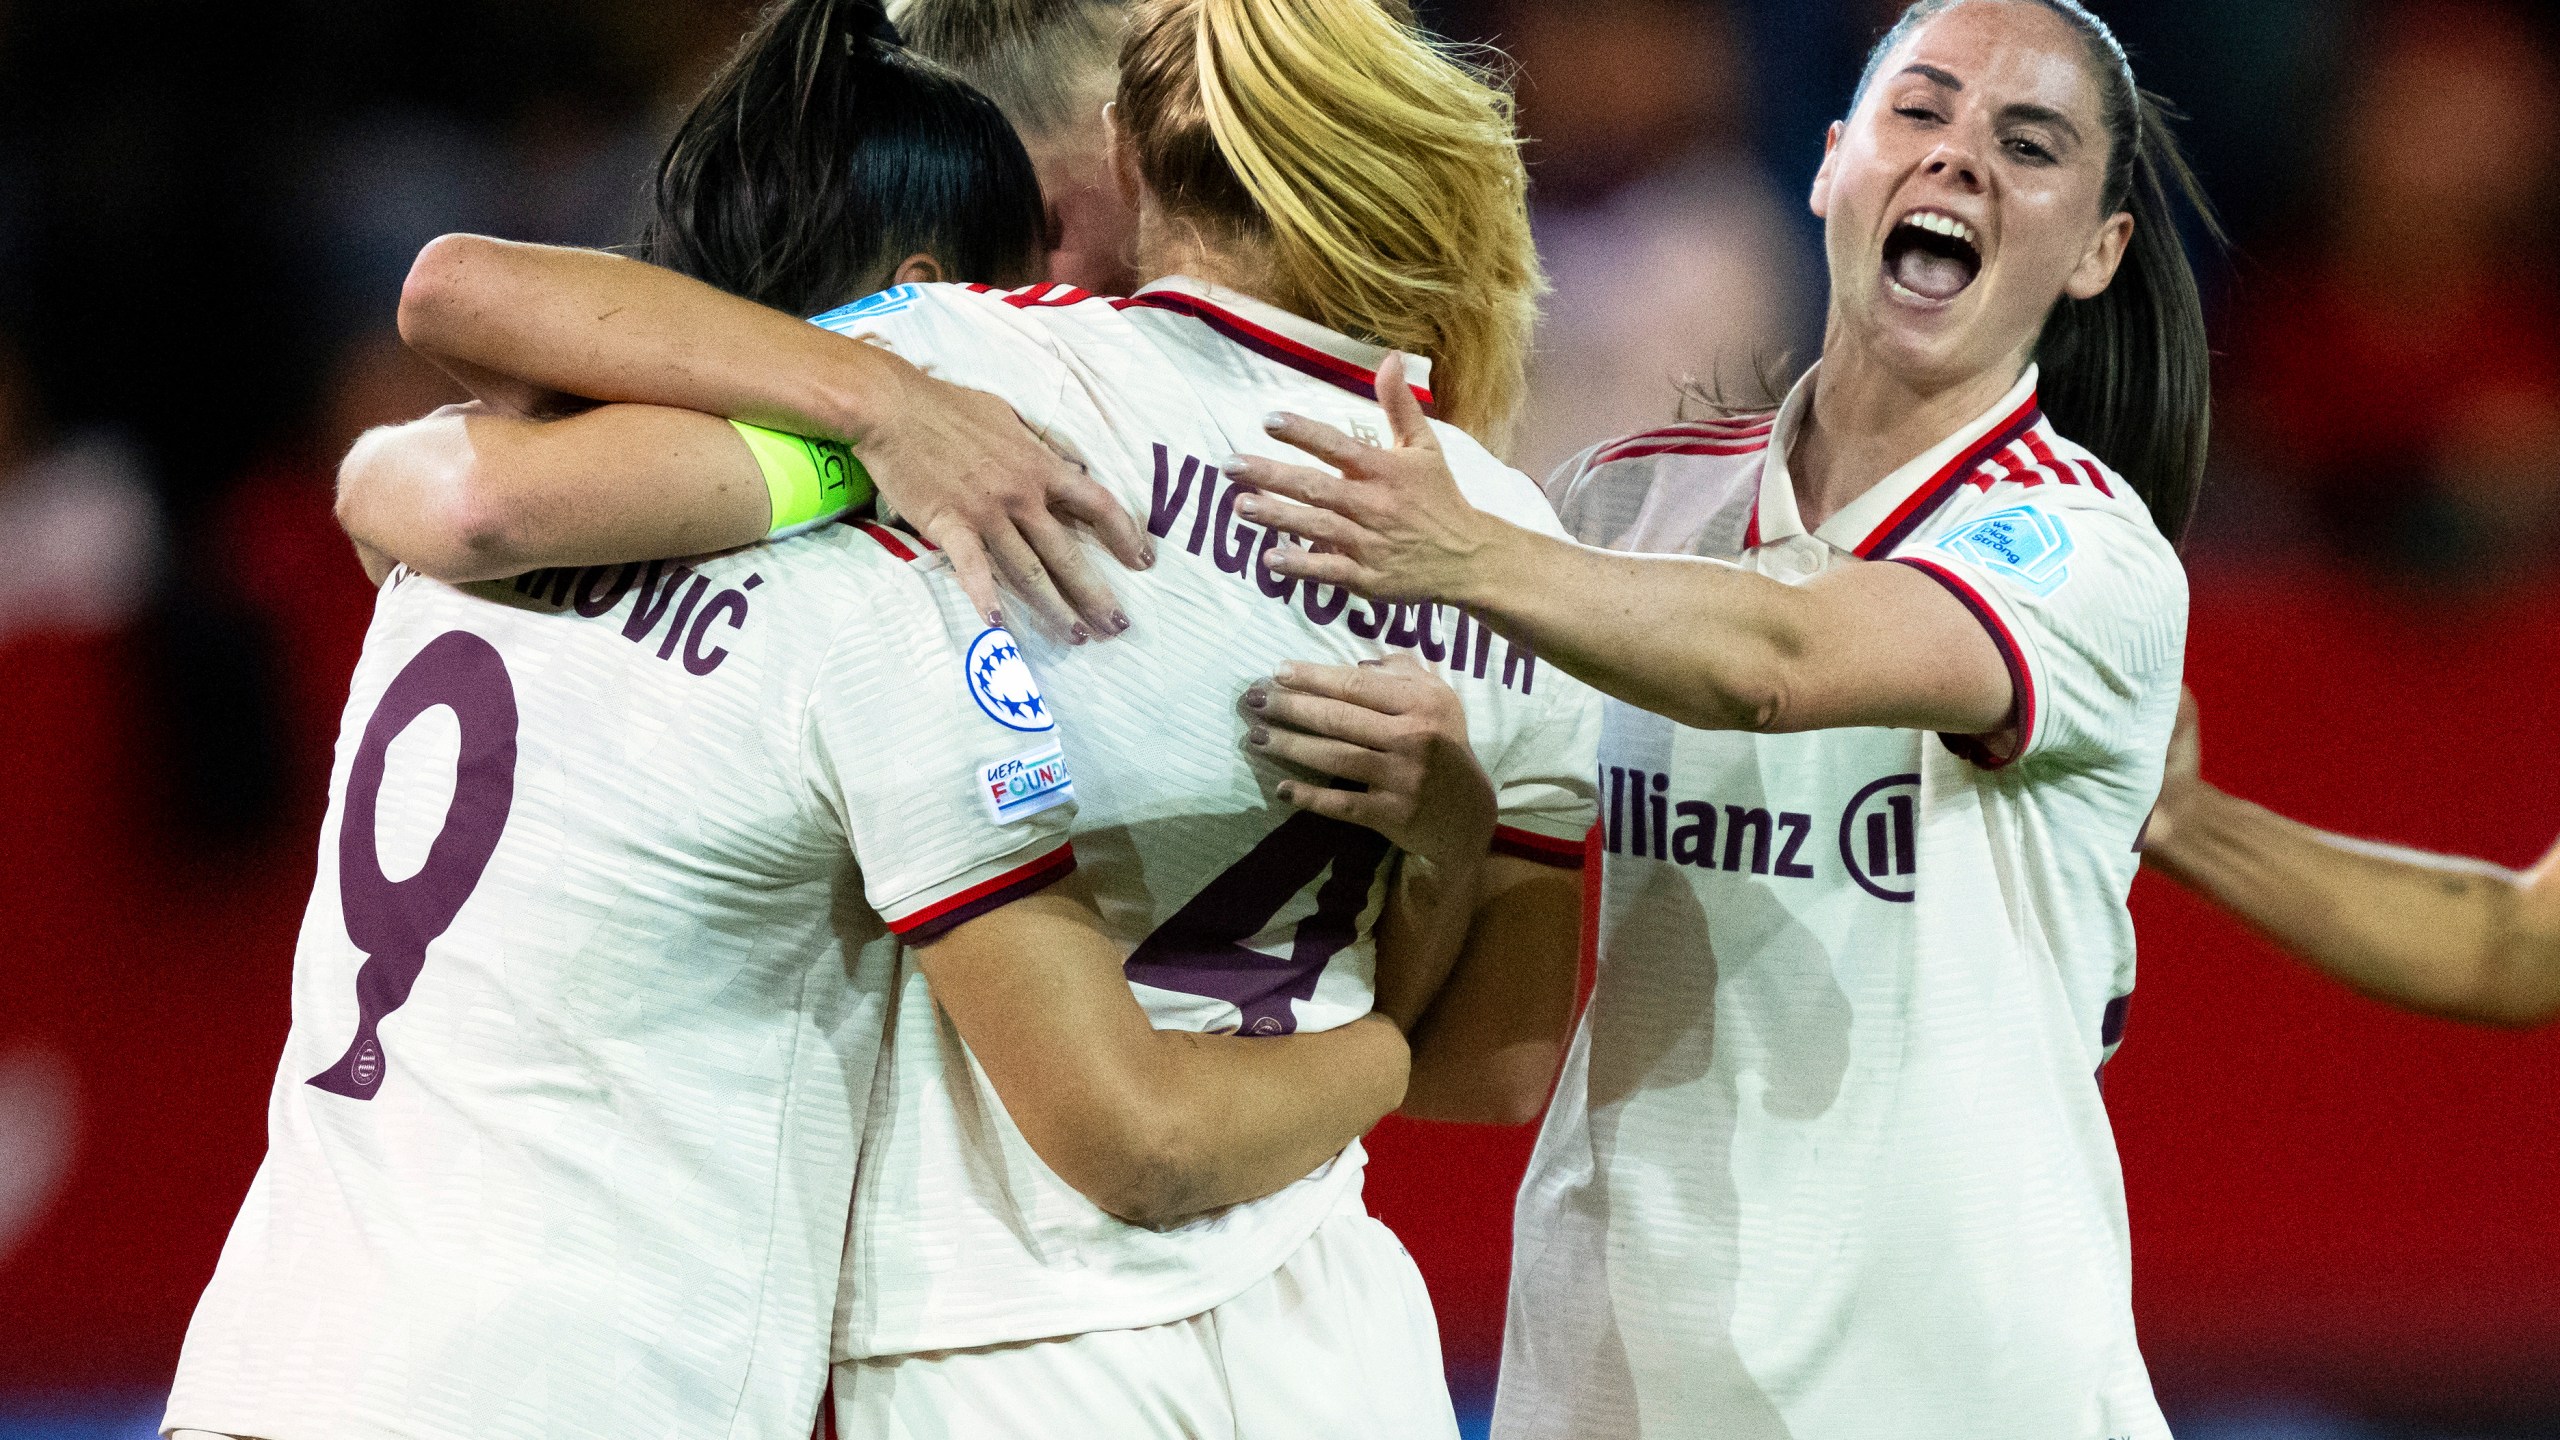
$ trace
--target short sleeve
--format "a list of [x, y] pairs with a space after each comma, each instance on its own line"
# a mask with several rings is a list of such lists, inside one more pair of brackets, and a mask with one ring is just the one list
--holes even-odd
[[1543, 706], [1539, 719], [1516, 736], [1490, 766], [1497, 796], [1498, 813], [1494, 852], [1566, 869], [1581, 869], [1584, 863], [1584, 839], [1597, 814], [1597, 757], [1602, 709], [1598, 692], [1551, 667], [1539, 676]]
[[[1074, 814], [1073, 785], [1045, 699], [1009, 634], [973, 618], [955, 586], [938, 587], [911, 566], [885, 567], [832, 640], [811, 696], [804, 732], [806, 779], [820, 802], [835, 815], [850, 842], [868, 901], [894, 933], [911, 940], [928, 939], [1065, 877], [1075, 865], [1067, 834]], [[894, 532], [882, 530], [884, 546], [907, 543]]]
[[2016, 693], [2015, 724], [1999, 736], [1946, 737], [1951, 749], [1988, 769], [2049, 755], [2094, 764], [2125, 748], [2164, 685], [2173, 691], [2182, 668], [2188, 599], [2184, 571], [2173, 549], [2140, 514], [2120, 507], [2024, 500], [1991, 513], [1966, 517], [1949, 530], [1892, 558], [1921, 570], [1948, 590], [1984, 627], [2008, 666]]
[[975, 286], [938, 284], [896, 286], [816, 317], [811, 322], [838, 334], [882, 347], [938, 379], [1003, 396], [1044, 440], [1053, 440], [1048, 426], [1072, 380], [1071, 369], [1055, 347], [1055, 340], [1001, 294]]

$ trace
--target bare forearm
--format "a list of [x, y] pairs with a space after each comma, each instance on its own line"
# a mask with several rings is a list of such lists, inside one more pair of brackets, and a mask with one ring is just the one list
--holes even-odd
[[422, 250], [404, 289], [400, 313], [402, 335], [414, 348], [480, 387], [514, 383], [500, 394], [513, 404], [538, 404], [545, 393], [689, 409], [797, 433], [862, 442], [884, 399], [912, 369], [895, 356], [662, 269], [603, 252], [525, 245], [473, 236], [446, 236]]
[[1422, 1020], [1412, 1031], [1413, 1069], [1401, 1113], [1420, 1119], [1513, 1126], [1536, 1120], [1553, 1085], [1571, 1024], [1579, 958], [1580, 878], [1577, 873], [1507, 861], [1522, 870], [1510, 883], [1487, 886], [1488, 896], [1474, 913], [1455, 966]]
[[2482, 1023], [2516, 1025], [2539, 1023], [2560, 1010], [2560, 938], [2540, 923], [2524, 877], [2488, 863], [2356, 841], [2320, 831], [2198, 782], [2162, 813], [2146, 851], [2149, 863], [2219, 904], [2317, 968], [2375, 998], [2418, 1011]]
[[1528, 643], [1540, 657], [1613, 697], [1696, 728], [1786, 733], [1850, 726], [1885, 726], [1970, 734], [1991, 732], [2005, 724], [2015, 699], [2008, 671], [1980, 623], [1930, 578], [1903, 565], [1859, 562], [1839, 566], [1802, 585], [1788, 585], [1725, 562], [1688, 556], [1622, 554], [1549, 537], [1487, 519], [1477, 530], [1484, 548], [1461, 567], [1459, 604], [1488, 618], [1497, 632]]
[[1465, 593], [1449, 598], [1489, 620], [1498, 633], [1527, 644], [1543, 659], [1618, 699], [1698, 728], [1765, 729], [1779, 700], [1784, 663], [1797, 649], [1794, 596], [1784, 587], [1721, 562], [1684, 557], [1634, 556], [1597, 549], [1496, 522], [1487, 527], [1486, 549], [1468, 565]]
[[417, 422], [368, 433], [341, 466], [338, 515], [353, 540], [429, 576], [457, 583], [497, 578], [540, 567], [596, 564], [705, 553], [750, 543], [763, 535], [770, 521], [771, 501], [751, 454], [727, 422], [687, 410], [617, 404], [554, 422], [457, 406]]
[[1316, 1169], [1394, 1110], [1404, 1094], [1409, 1062], [1405, 1043], [1387, 1018], [1375, 1014], [1329, 1032], [1274, 1039], [1159, 1031], [1153, 1091], [1165, 1113], [1169, 1171], [1140, 1218], [1157, 1224], [1258, 1198], [1285, 1187]]
[[1483, 864], [1452, 865], [1403, 854], [1398, 858], [1392, 891], [1377, 932], [1378, 957], [1375, 1008], [1409, 1035], [1441, 992], [1465, 944], [1477, 899]]

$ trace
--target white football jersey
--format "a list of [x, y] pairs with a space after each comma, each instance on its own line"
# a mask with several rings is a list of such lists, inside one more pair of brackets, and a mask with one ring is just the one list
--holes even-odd
[[848, 526], [707, 560], [536, 572], [520, 580], [455, 588], [402, 572], [384, 590], [350, 687], [313, 893], [295, 957], [292, 1023], [269, 1107], [270, 1146], [191, 1326], [165, 1424], [272, 1440], [336, 1437], [729, 1437], [802, 1440], [818, 1413], [863, 1116], [893, 989], [898, 936], [928, 935], [1066, 874], [1070, 788], [1031, 677], [1002, 630], [989, 630], [894, 531]]
[[1983, 623], [2012, 671], [2019, 704], [2013, 732], [1981, 738], [1876, 728], [1773, 735], [1698, 730], [1610, 701], [1602, 748], [1603, 877], [1597, 983], [1517, 1205], [1511, 1299], [1494, 1433], [1506, 1440], [1729, 1435], [1967, 1440], [2152, 1440], [2167, 1434], [2134, 1339], [2123, 1185], [2097, 1075], [2116, 1042], [2135, 971], [2127, 898], [2177, 704], [2187, 607], [2182, 567], [2131, 489], [2043, 419], [2032, 369], [1998, 406], [1806, 534], [1784, 460], [1815, 383], [1802, 382], [1775, 418], [1678, 426], [1586, 451], [1550, 486], [1568, 530], [1609, 549], [1721, 558], [1792, 585], [1860, 559], [1909, 563], [1945, 586]]
[[[1010, 295], [949, 285], [892, 290], [818, 322], [889, 347], [944, 378], [1001, 395], [1052, 442], [1074, 453], [1159, 537], [1154, 569], [1112, 576], [1134, 626], [1124, 638], [1077, 647], [1024, 636], [1034, 669], [1059, 706], [1079, 803], [1075, 878], [1131, 951], [1127, 976], [1158, 1027], [1276, 1035], [1337, 1027], [1368, 1012], [1389, 846], [1371, 831], [1292, 811], [1274, 797], [1283, 769], [1246, 753], [1242, 691], [1288, 660], [1343, 664], [1406, 651], [1435, 667], [1464, 697], [1473, 743], [1499, 790], [1503, 849], [1575, 869], [1593, 816], [1596, 694], [1447, 606], [1370, 606], [1333, 587], [1302, 586], [1265, 568], [1274, 537], [1234, 516], [1235, 487], [1216, 467], [1230, 453], [1294, 454], [1262, 434], [1263, 416], [1283, 408], [1376, 436], [1387, 428], [1372, 387], [1383, 352], [1243, 297], [1179, 279], [1114, 302], [1047, 285]], [[1357, 1188], [1364, 1158], [1358, 1145], [1283, 1192], [1161, 1232], [1119, 1222], [1061, 1182], [1028, 1147], [915, 973], [909, 973], [863, 1158], [839, 1344], [848, 1359], [1155, 1325], [1202, 1313], [1265, 1279]], [[1445, 425], [1439, 435], [1475, 503], [1524, 525], [1560, 534], [1536, 486]]]

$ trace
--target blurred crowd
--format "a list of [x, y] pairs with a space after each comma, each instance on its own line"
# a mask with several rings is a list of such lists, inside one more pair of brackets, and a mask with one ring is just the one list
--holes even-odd
[[[112, 623], [183, 583], [199, 588], [198, 641], [263, 646], [278, 676], [302, 671], [291, 629], [346, 601], [324, 510], [331, 466], [351, 435], [442, 402], [448, 387], [401, 351], [388, 327], [400, 277], [420, 242], [448, 228], [599, 245], [632, 235], [658, 141], [751, 11], [745, 0], [370, 0], [254, 0], [213, 11], [147, 0], [0, 11], [0, 485], [0, 631]], [[2432, 586], [2478, 589], [2547, 569], [2560, 479], [2560, 294], [2539, 255], [2560, 107], [2550, 28], [2533, 9], [2496, 0], [2268, 0], [2200, 6], [2130, 1], [2104, 7], [2133, 46], [2147, 83], [2185, 107], [2188, 139], [2239, 240], [2206, 259], [2223, 358], [2217, 477], [2193, 549], [2200, 566], [2322, 559]], [[1580, 0], [1450, 0], [1424, 13], [1452, 37], [1495, 45], [1517, 70], [1536, 183], [1537, 226], [1555, 283], [1518, 463], [1540, 474], [1590, 442], [1671, 419], [1684, 403], [1758, 399], [1818, 344], [1819, 236], [1802, 196], [1863, 47], [1896, 8], [1886, 0]], [[314, 642], [339, 659], [361, 625], [353, 619]]]

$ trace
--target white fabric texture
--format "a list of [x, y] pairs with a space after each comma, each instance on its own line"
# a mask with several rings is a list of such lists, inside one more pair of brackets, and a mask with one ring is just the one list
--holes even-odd
[[[294, 961], [293, 1020], [269, 1104], [270, 1146], [191, 1326], [165, 1423], [278, 1440], [366, 1437], [800, 1437], [817, 1414], [860, 1134], [896, 966], [893, 934], [1064, 870], [1068, 807], [998, 824], [979, 797], [981, 768], [1034, 745], [974, 701], [963, 660], [983, 622], [875, 534], [847, 527], [703, 561], [559, 571], [459, 589], [401, 573], [384, 590], [350, 689], [311, 901]], [[414, 965], [402, 996], [380, 983], [400, 954]], [[375, 1037], [359, 1044], [361, 994]]]
[[1916, 562], [1972, 608], [2016, 671], [2024, 705], [2013, 732], [1979, 738], [1860, 728], [1774, 736], [1699, 731], [1611, 702], [1601, 754], [1604, 865], [1597, 983], [1517, 1206], [1511, 1307], [1494, 1433], [1503, 1440], [1715, 1436], [1728, 1440], [2156, 1440], [2167, 1435], [2134, 1338], [2123, 1186], [2098, 1080], [2134, 981], [2134, 935], [2125, 903], [2176, 706], [2187, 606], [2182, 570], [2136, 496], [2041, 417], [2032, 370], [2001, 404], [1807, 535], [1782, 461], [1813, 381], [1775, 417], [1680, 426], [1593, 449], [1551, 489], [1576, 536], [1614, 549], [1718, 557], [1791, 585], [1861, 559]]

